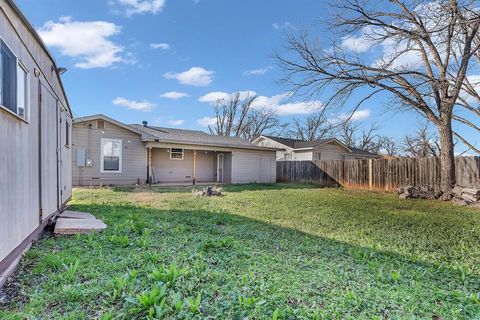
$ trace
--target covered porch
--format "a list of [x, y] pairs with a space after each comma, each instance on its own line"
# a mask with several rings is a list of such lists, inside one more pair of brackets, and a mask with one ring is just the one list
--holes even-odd
[[228, 151], [212, 147], [200, 147], [176, 145], [166, 145], [163, 144], [154, 146], [151, 145], [147, 146], [148, 164], [148, 176], [147, 181], [152, 184], [163, 185], [173, 185], [227, 183], [231, 183], [231, 171], [232, 153]]

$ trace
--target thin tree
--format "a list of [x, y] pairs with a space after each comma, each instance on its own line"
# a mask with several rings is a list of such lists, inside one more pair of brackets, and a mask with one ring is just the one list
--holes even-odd
[[321, 139], [331, 135], [334, 128], [334, 125], [327, 120], [323, 111], [319, 110], [320, 111], [310, 114], [303, 118], [294, 118], [293, 120], [292, 127], [289, 131], [290, 135], [300, 140], [311, 141]]
[[439, 156], [441, 150], [439, 140], [437, 135], [429, 130], [428, 123], [420, 123], [416, 131], [412, 134], [408, 134], [404, 137], [403, 144], [403, 150], [406, 155], [412, 157], [420, 157]]
[[271, 110], [261, 109], [255, 109], [251, 107], [257, 98], [257, 95], [244, 97], [238, 92], [231, 95], [230, 98], [218, 100], [214, 107], [215, 117], [216, 121], [214, 126], [209, 126], [210, 133], [226, 136], [234, 136], [241, 137], [250, 141], [257, 137], [265, 132], [271, 132], [282, 127], [276, 113]]
[[[389, 94], [394, 107], [417, 112], [437, 128], [440, 142], [441, 178], [441, 188], [447, 195], [455, 183], [454, 135], [471, 147], [475, 146], [459, 133], [453, 131], [452, 123], [456, 121], [478, 130], [470, 117], [480, 117], [479, 103], [480, 97], [468, 76], [473, 68], [478, 66], [480, 42], [480, 18], [477, 0], [439, 0], [430, 2], [410, 0], [337, 0], [332, 6], [332, 23], [328, 26], [331, 32], [338, 35], [343, 43], [337, 44], [335, 40], [325, 47], [321, 46], [304, 32], [299, 35], [290, 34], [287, 38], [287, 47], [289, 54], [276, 54], [276, 58], [285, 71], [284, 83], [289, 84], [297, 94], [312, 95], [333, 92], [325, 103], [326, 107], [342, 107], [356, 94], [362, 94], [363, 98], [355, 105], [354, 110], [366, 101], [380, 93]], [[468, 118], [457, 115], [458, 107], [470, 111]], [[469, 97], [473, 97], [477, 103], [472, 105]]]
[[384, 148], [387, 141], [389, 141], [389, 138], [381, 135], [379, 133], [380, 128], [378, 124], [373, 123], [369, 126], [365, 128], [361, 128], [360, 123], [351, 121], [344, 121], [338, 129], [338, 136], [340, 140], [348, 146], [356, 148], [365, 151], [376, 153], [380, 153]]

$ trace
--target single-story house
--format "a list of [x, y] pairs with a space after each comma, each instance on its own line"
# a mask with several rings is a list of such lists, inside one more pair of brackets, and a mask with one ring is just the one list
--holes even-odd
[[141, 124], [127, 125], [101, 114], [73, 119], [73, 184], [78, 186], [143, 184], [148, 181], [153, 184], [174, 183], [271, 183], [276, 181], [276, 149], [257, 145], [240, 138], [208, 134], [202, 131], [167, 128], [151, 126], [145, 121]]
[[307, 141], [288, 138], [271, 136], [265, 135], [261, 135], [253, 141], [256, 145], [266, 147], [279, 149], [276, 153], [276, 160], [281, 161], [290, 160], [290, 161], [313, 160], [344, 160], [381, 158], [380, 155], [354, 148], [346, 145], [336, 138], [330, 138]]
[[66, 69], [58, 68], [52, 55], [33, 27], [13, 0], [0, 0], [0, 137], [0, 163], [0, 287], [21, 256], [21, 255], [41, 233], [46, 225], [56, 214], [60, 213], [71, 196], [71, 133], [72, 113], [59, 75]]

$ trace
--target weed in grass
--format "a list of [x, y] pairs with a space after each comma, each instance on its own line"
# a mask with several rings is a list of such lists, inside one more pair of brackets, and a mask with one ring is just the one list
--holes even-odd
[[121, 236], [117, 235], [113, 235], [109, 237], [109, 241], [114, 244], [118, 246], [127, 247], [130, 245], [130, 241], [128, 236], [126, 235]]
[[155, 315], [156, 311], [156, 307], [161, 307], [165, 305], [165, 298], [167, 294], [167, 288], [165, 285], [157, 284], [149, 291], [145, 292], [142, 294], [137, 296], [136, 301], [137, 308], [134, 308], [135, 311], [143, 312], [151, 316]]
[[159, 281], [165, 283], [169, 286], [173, 286], [174, 283], [181, 277], [187, 274], [187, 269], [183, 269], [179, 268], [175, 264], [171, 264], [168, 268], [161, 267], [153, 271], [152, 272], [149, 276], [151, 278], [156, 281]]
[[200, 312], [201, 299], [201, 295], [199, 292], [194, 299], [194, 297], [189, 297], [184, 300], [184, 304], [186, 305], [188, 309], [191, 313], [196, 314]]

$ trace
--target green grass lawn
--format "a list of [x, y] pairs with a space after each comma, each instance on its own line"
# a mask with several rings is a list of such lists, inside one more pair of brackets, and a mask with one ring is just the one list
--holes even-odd
[[109, 228], [103, 233], [80, 236], [45, 237], [28, 252], [7, 291], [17, 291], [11, 303], [0, 310], [0, 319], [142, 319], [146, 318], [275, 319], [480, 319], [480, 211], [437, 201], [418, 200], [412, 201], [398, 200], [393, 194], [373, 193], [335, 189], [321, 189], [311, 186], [279, 185], [228, 186], [225, 198], [196, 198], [190, 192], [192, 188], [158, 189], [153, 192], [124, 189], [75, 190], [72, 202], [74, 210], [90, 212], [106, 222]]

